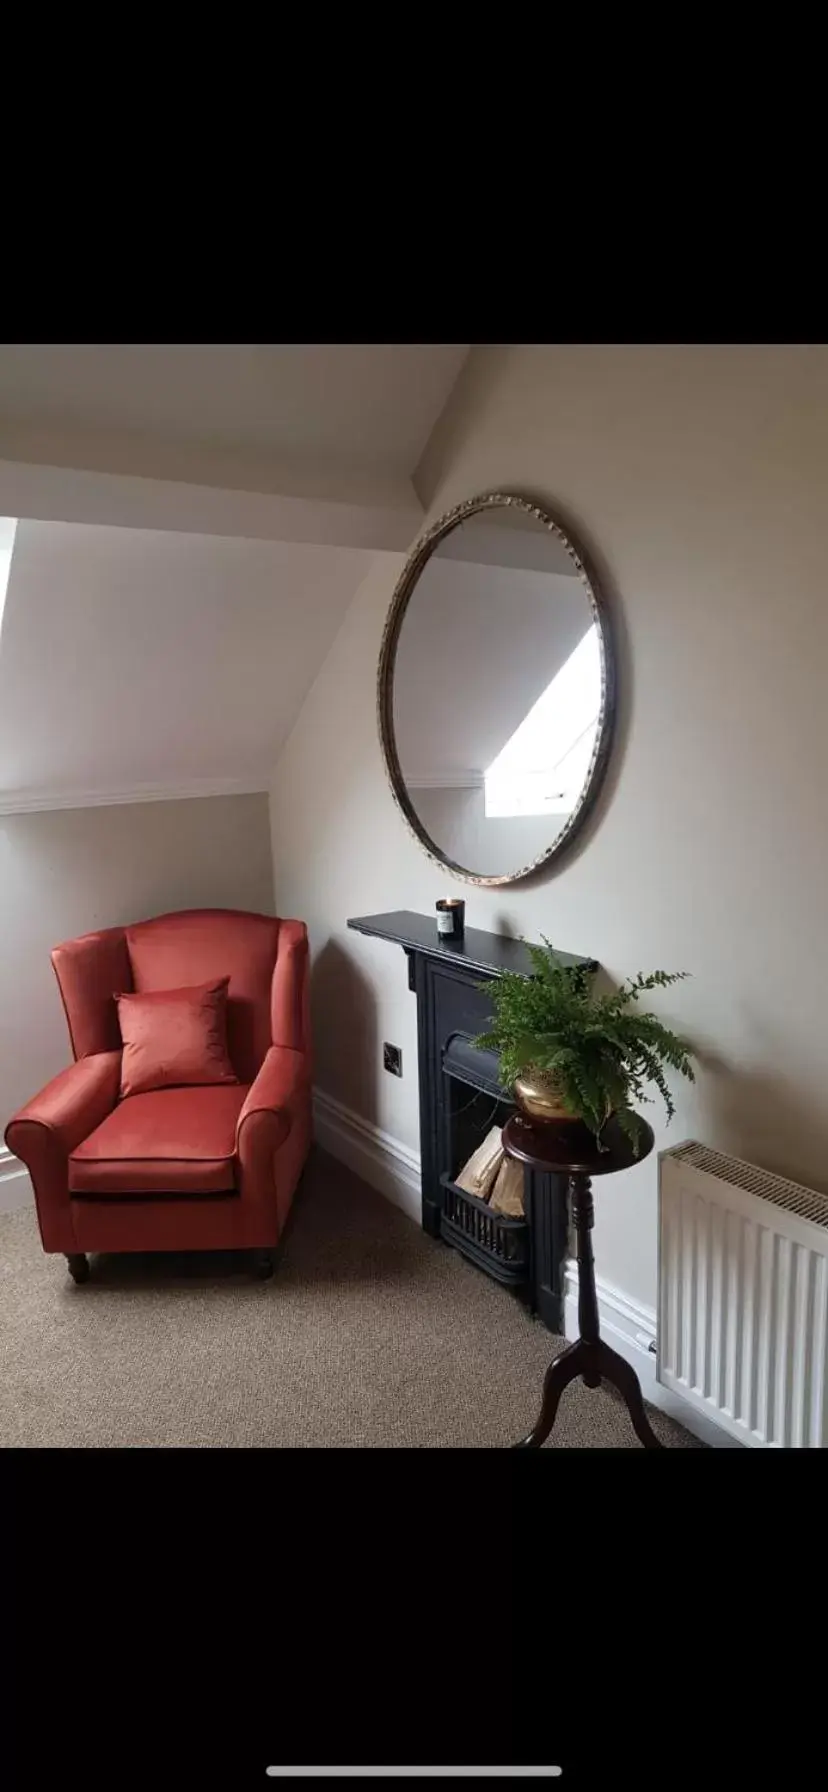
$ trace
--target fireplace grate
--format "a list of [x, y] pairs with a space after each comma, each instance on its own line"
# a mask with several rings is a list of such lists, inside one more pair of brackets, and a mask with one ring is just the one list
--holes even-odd
[[528, 1226], [525, 1219], [493, 1212], [485, 1201], [458, 1187], [447, 1174], [440, 1178], [443, 1194], [441, 1230], [446, 1238], [493, 1277], [505, 1284], [517, 1286], [527, 1282], [529, 1270]]
[[496, 1054], [477, 1050], [468, 1034], [456, 1030], [447, 1040], [442, 1053], [443, 1173], [440, 1177], [440, 1230], [442, 1237], [497, 1281], [516, 1288], [527, 1285], [530, 1279], [530, 1238], [527, 1218], [496, 1213], [485, 1201], [459, 1187], [453, 1179], [494, 1124], [502, 1126], [515, 1109], [508, 1092], [498, 1083]]

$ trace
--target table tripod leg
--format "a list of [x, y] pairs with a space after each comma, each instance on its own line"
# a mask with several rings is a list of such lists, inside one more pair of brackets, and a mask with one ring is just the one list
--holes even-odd
[[519, 1448], [539, 1448], [548, 1437], [552, 1429], [561, 1396], [570, 1382], [583, 1372], [585, 1351], [582, 1341], [578, 1340], [552, 1361], [547, 1370], [544, 1380], [541, 1412], [532, 1431], [512, 1447]]
[[599, 1346], [599, 1365], [601, 1377], [614, 1385], [621, 1394], [627, 1406], [634, 1429], [644, 1447], [659, 1449], [665, 1447], [654, 1433], [647, 1418], [640, 1385], [636, 1372], [630, 1364], [602, 1341]]

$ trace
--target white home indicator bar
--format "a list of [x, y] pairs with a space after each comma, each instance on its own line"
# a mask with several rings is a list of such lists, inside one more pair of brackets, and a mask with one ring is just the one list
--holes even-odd
[[438, 1778], [442, 1777], [541, 1778], [562, 1776], [562, 1769], [559, 1765], [543, 1766], [418, 1766], [332, 1766], [324, 1767], [271, 1765], [265, 1770], [269, 1777], [299, 1777], [318, 1778], [341, 1777], [397, 1777]]

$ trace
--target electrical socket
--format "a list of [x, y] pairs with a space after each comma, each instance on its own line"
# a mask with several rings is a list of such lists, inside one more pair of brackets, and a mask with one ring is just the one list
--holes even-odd
[[384, 1069], [395, 1076], [402, 1077], [402, 1049], [385, 1041], [383, 1047], [383, 1063]]

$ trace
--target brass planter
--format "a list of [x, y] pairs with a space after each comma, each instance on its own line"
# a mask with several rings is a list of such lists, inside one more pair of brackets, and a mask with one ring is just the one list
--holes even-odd
[[571, 1122], [577, 1118], [564, 1104], [558, 1079], [553, 1072], [528, 1067], [513, 1083], [514, 1099], [521, 1111], [535, 1122]]

